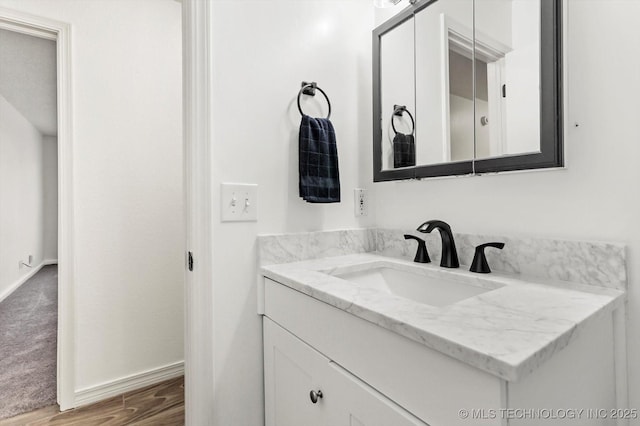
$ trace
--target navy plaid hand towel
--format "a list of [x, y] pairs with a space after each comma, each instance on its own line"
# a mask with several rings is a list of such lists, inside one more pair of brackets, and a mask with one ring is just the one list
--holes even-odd
[[415, 146], [414, 135], [407, 135], [400, 133], [396, 133], [393, 140], [394, 168], [416, 166]]
[[334, 128], [330, 120], [322, 118], [313, 118], [303, 114], [299, 134], [299, 195], [306, 201], [312, 203], [333, 203], [340, 202], [340, 187], [336, 138]]

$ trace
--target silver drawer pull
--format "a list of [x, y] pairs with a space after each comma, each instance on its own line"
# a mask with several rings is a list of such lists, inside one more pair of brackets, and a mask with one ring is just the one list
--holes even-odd
[[315, 404], [319, 401], [318, 400], [323, 398], [323, 394], [321, 390], [316, 391], [312, 390], [309, 395], [312, 403]]

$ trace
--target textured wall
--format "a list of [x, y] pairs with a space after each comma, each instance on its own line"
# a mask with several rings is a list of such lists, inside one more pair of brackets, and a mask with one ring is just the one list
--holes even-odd
[[45, 211], [44, 218], [43, 255], [45, 260], [58, 260], [58, 152], [57, 137], [53, 136], [44, 136], [42, 144], [43, 154], [43, 174], [44, 196], [44, 207]]
[[44, 211], [43, 162], [42, 137], [39, 131], [8, 102], [4, 97], [0, 94], [0, 299], [13, 289], [18, 281], [30, 272], [29, 268], [18, 266], [20, 260], [28, 263], [28, 256], [33, 254], [33, 266], [39, 265], [43, 261]]

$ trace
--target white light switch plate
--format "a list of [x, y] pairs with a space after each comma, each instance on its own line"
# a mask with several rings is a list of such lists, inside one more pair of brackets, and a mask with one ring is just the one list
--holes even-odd
[[221, 222], [257, 221], [257, 196], [258, 184], [244, 184], [222, 183], [221, 188]]

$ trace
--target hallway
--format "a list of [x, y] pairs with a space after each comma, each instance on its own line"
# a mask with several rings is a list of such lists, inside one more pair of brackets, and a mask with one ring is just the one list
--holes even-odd
[[5, 418], [56, 403], [57, 314], [57, 286], [58, 282], [57, 265], [49, 265], [44, 267], [6, 299], [0, 303], [0, 384], [0, 420]]

